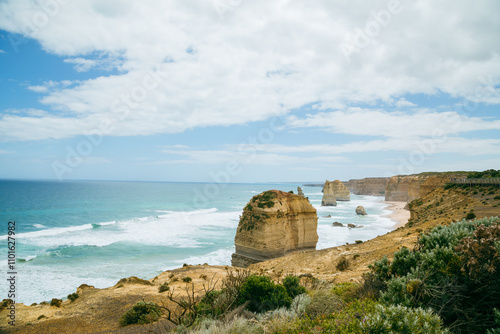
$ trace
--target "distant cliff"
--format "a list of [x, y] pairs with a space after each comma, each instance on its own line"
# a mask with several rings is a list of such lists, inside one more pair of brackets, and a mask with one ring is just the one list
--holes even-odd
[[424, 196], [447, 183], [453, 178], [461, 178], [466, 177], [466, 174], [459, 172], [449, 172], [447, 173], [424, 173], [412, 175], [400, 176], [394, 176], [390, 178], [387, 184], [385, 192], [385, 201], [405, 201], [409, 202]]
[[317, 231], [317, 215], [316, 210], [305, 197], [276, 190], [269, 190], [253, 197], [245, 207], [239, 222], [235, 238], [235, 245], [236, 251], [232, 256], [232, 266], [247, 267], [248, 265], [287, 254], [293, 251], [305, 249], [315, 249], [318, 238]]
[[385, 190], [389, 179], [388, 177], [379, 177], [375, 178], [352, 179], [344, 183], [351, 192], [356, 195], [365, 195], [380, 196], [385, 194]]

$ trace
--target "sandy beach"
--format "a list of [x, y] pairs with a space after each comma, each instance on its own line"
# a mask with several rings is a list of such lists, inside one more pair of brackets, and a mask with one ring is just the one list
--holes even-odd
[[387, 216], [397, 223], [395, 224], [394, 229], [404, 226], [408, 221], [410, 217], [410, 211], [405, 209], [404, 208], [407, 203], [408, 202], [400, 201], [382, 201], [387, 204], [388, 204], [387, 210], [391, 210], [393, 212]]

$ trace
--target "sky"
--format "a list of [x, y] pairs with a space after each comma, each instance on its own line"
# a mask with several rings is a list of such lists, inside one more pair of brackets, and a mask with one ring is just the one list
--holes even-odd
[[500, 169], [500, 2], [496, 0], [461, 1], [401, 0], [379, 1], [333, 0], [253, 0], [147, 0], [0, 0], [0, 179], [111, 180], [203, 182], [304, 182], [411, 174], [428, 171]]

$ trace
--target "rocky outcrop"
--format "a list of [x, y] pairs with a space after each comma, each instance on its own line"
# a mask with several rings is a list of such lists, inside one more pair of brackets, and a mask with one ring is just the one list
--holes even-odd
[[342, 227], [345, 226], [341, 223], [337, 222], [333, 222], [332, 225], [332, 226], [337, 227]]
[[298, 187], [297, 188], [298, 195], [304, 197], [304, 194], [301, 187], [300, 186]]
[[350, 192], [348, 188], [344, 185], [344, 183], [338, 180], [331, 182], [331, 186], [332, 185], [335, 198], [338, 201], [350, 201]]
[[345, 186], [343, 182], [336, 180], [331, 182], [327, 180], [326, 181], [323, 187], [323, 193], [322, 206], [336, 206], [336, 201], [350, 201], [350, 193], [349, 189]]
[[353, 194], [358, 195], [363, 195], [380, 196], [385, 194], [385, 190], [389, 179], [388, 177], [381, 177], [377, 178], [352, 179], [345, 183], [347, 187]]
[[335, 197], [333, 188], [333, 184], [327, 180], [324, 185], [322, 190], [323, 194], [322, 201], [322, 206], [337, 206], [337, 203]]
[[315, 249], [318, 238], [317, 231], [317, 215], [316, 210], [305, 197], [276, 190], [269, 190], [253, 197], [245, 207], [239, 222], [235, 238], [235, 245], [236, 251], [232, 256], [232, 266], [245, 267], [251, 264], [282, 256], [297, 250]]
[[385, 200], [388, 201], [405, 201], [410, 202], [426, 195], [436, 189], [441, 187], [453, 178], [460, 178], [464, 177], [464, 174], [456, 173], [424, 173], [420, 174], [403, 176], [400, 175], [391, 177], [388, 182], [386, 187]]
[[361, 215], [367, 215], [365, 208], [362, 206], [357, 206], [355, 210], [356, 214]]

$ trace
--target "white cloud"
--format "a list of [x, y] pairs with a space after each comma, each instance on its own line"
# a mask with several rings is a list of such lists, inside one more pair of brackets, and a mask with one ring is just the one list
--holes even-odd
[[500, 130], [500, 120], [487, 120], [477, 117], [470, 117], [454, 112], [419, 111], [415, 112], [389, 112], [378, 109], [348, 108], [347, 109], [330, 112], [322, 112], [302, 118], [290, 116], [287, 121], [288, 125], [293, 128], [304, 128], [313, 127], [322, 128], [335, 133], [358, 135], [380, 136], [394, 138], [399, 138], [424, 136], [433, 137], [480, 130]]
[[[66, 115], [59, 118], [54, 116], [36, 120], [4, 117], [0, 122], [0, 128], [8, 130], [6, 137], [21, 140], [75, 136], [95, 128], [103, 118], [113, 120], [111, 135], [143, 135], [178, 132], [201, 126], [241, 124], [265, 119], [311, 103], [318, 103], [320, 108], [344, 108], [361, 103], [375, 103], [379, 101], [397, 101], [396, 106], [413, 107], [402, 95], [443, 93], [466, 100], [500, 103], [500, 90], [495, 88], [500, 82], [500, 21], [490, 17], [500, 14], [500, 4], [497, 0], [468, 1], [401, 1], [402, 13], [392, 15], [389, 23], [348, 61], [340, 49], [342, 43], [364, 30], [378, 12], [387, 9], [387, 0], [336, 2], [322, 0], [306, 3], [294, 0], [272, 1], [246, 1], [220, 16], [211, 1], [168, 2], [159, 0], [143, 3], [132, 1], [98, 1], [92, 0], [65, 2], [52, 12], [44, 24], [31, 20], [44, 11], [44, 4], [37, 1], [6, 0], [0, 4], [0, 28], [36, 39], [47, 51], [67, 58], [66, 62], [74, 63], [77, 71], [86, 71], [98, 65], [99, 61], [87, 55], [104, 54], [110, 59], [119, 59], [120, 73], [87, 80], [65, 89], [43, 91], [38, 85], [29, 89], [48, 94], [41, 102]], [[157, 74], [161, 79], [156, 88], [142, 90], [148, 71]], [[24, 134], [9, 134], [16, 125], [10, 122], [32, 124]], [[123, 116], [117, 109], [127, 109], [122, 97], [136, 93], [136, 98]], [[403, 130], [385, 127], [379, 122], [375, 122], [394, 136]], [[392, 118], [379, 111], [378, 116], [403, 121], [408, 120], [397, 115]], [[425, 122], [413, 117], [420, 132]], [[366, 124], [359, 126], [359, 132], [370, 130]], [[404, 129], [409, 124], [402, 122], [399, 128]]]
[[0, 54], [6, 53], [4, 50], [0, 49]]
[[97, 61], [91, 59], [79, 58], [72, 58], [70, 59], [65, 59], [64, 62], [67, 63], [75, 64], [75, 70], [79, 72], [85, 72], [89, 70], [97, 65]]

